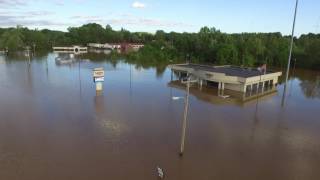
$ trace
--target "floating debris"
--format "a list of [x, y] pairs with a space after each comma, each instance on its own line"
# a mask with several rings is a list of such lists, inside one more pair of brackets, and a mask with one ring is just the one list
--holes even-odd
[[164, 174], [163, 170], [159, 167], [157, 167], [158, 176], [162, 179], [164, 178]]
[[221, 95], [218, 97], [224, 98], [225, 99], [230, 97], [230, 95]]

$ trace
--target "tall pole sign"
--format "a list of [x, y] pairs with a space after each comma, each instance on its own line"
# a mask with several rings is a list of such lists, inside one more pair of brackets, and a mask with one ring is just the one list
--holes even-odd
[[103, 89], [104, 75], [105, 73], [103, 68], [95, 68], [93, 71], [93, 79], [96, 86], [96, 91], [102, 91]]

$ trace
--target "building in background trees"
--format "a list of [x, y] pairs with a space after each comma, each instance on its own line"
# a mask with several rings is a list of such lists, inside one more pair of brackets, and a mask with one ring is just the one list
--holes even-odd
[[[187, 55], [194, 62], [199, 62], [211, 64], [228, 64], [242, 66], [256, 66], [267, 63], [270, 66], [285, 67], [287, 60], [289, 41], [290, 37], [281, 35], [281, 33], [250, 33], [230, 34], [224, 33], [214, 28], [204, 27], [197, 33], [183, 33], [158, 31], [154, 34], [142, 32], [131, 32], [123, 28], [119, 31], [115, 30], [109, 25], [104, 27], [95, 23], [91, 23], [78, 27], [72, 27], [68, 28], [68, 32], [52, 31], [47, 29], [43, 30], [32, 30], [20, 27], [12, 28], [0, 29], [0, 48], [8, 47], [11, 50], [18, 50], [22, 47], [35, 45], [36, 49], [49, 49], [53, 46], [86, 45], [93, 42], [103, 44], [107, 43], [112, 44], [145, 44], [144, 48], [135, 54], [130, 54], [131, 57], [140, 58], [146, 57], [155, 59], [166, 58], [160, 61], [179, 60], [184, 61]], [[294, 39], [294, 48], [293, 59], [297, 59], [297, 67], [320, 69], [320, 34], [308, 34]]]

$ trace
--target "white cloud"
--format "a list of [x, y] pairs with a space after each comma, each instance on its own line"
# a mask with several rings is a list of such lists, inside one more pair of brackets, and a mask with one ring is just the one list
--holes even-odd
[[64, 6], [65, 4], [64, 0], [54, 0], [54, 4], [57, 6]]
[[157, 19], [141, 17], [136, 16], [129, 14], [120, 14], [112, 17], [104, 16], [97, 16], [83, 15], [79, 15], [71, 16], [70, 19], [74, 21], [76, 20], [78, 24], [93, 23], [97, 23], [115, 25], [125, 27], [132, 25], [134, 26], [147, 27], [152, 27], [156, 29], [163, 28], [180, 27], [193, 27], [193, 25], [181, 22], [171, 21], [166, 20], [162, 19]]
[[13, 27], [17, 25], [30, 26], [48, 26], [65, 25], [64, 23], [56, 22], [47, 18], [48, 19], [44, 19], [41, 17], [45, 16], [47, 17], [55, 14], [54, 12], [48, 11], [30, 11], [24, 12], [10, 11], [1, 11], [0, 9], [0, 25], [3, 26], [9, 27]]
[[27, 2], [23, 0], [0, 0], [0, 5], [5, 6], [9, 6], [22, 5], [26, 5]]
[[134, 8], [137, 8], [142, 9], [146, 7], [147, 6], [143, 3], [136, 1], [132, 4], [133, 9]]
[[1, 26], [10, 27], [14, 27], [18, 25], [29, 26], [45, 26], [43, 27], [52, 26], [66, 26], [69, 24], [64, 23], [47, 20], [28, 19], [20, 18], [22, 17], [8, 16], [4, 16], [0, 15], [0, 24]]

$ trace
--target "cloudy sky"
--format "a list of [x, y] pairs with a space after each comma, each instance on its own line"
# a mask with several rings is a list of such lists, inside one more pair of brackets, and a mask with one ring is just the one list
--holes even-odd
[[[69, 26], [79, 26], [85, 23], [95, 22], [104, 25], [109, 24], [116, 29], [124, 28], [133, 31], [139, 31], [154, 32], [160, 28], [166, 31], [189, 32], [196, 32], [203, 26], [215, 27], [224, 32], [234, 33], [235, 32], [281, 32], [289, 35], [292, 22], [295, 0], [142, 0], [138, 1], [132, 0], [0, 0], [0, 27], [9, 27], [18, 25], [41, 29], [46, 28], [66, 31]], [[300, 0], [297, 24], [297, 34], [312, 32], [315, 33], [320, 33], [320, 0]]]

